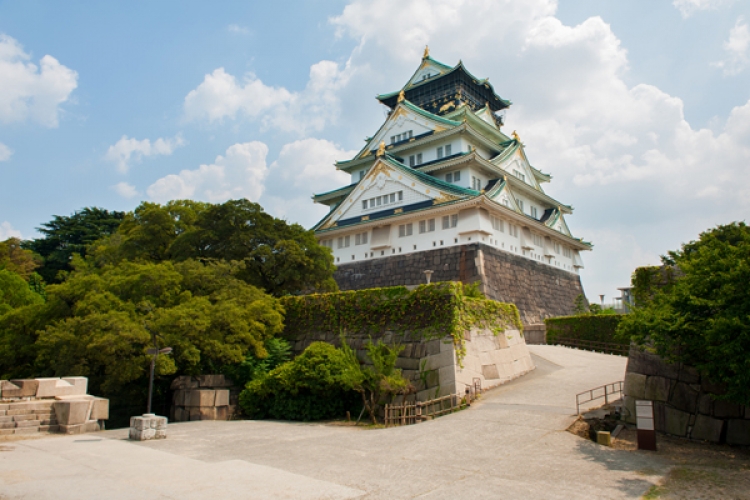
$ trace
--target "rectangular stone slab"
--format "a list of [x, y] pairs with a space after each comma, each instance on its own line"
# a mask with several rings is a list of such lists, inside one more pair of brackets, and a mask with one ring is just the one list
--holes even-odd
[[86, 423], [89, 418], [90, 407], [91, 405], [88, 400], [77, 401], [73, 400], [68, 400], [64, 401], [56, 401], [54, 404], [55, 413], [58, 421], [61, 426], [81, 425]]

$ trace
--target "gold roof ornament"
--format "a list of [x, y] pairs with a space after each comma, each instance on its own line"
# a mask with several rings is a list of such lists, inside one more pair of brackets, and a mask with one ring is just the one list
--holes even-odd
[[400, 103], [405, 100], [405, 91], [402, 89], [399, 93], [397, 100], [397, 103]]
[[514, 130], [512, 134], [514, 140], [515, 140], [520, 143], [521, 142], [520, 139], [519, 134], [518, 136], [517, 131]]
[[381, 141], [378, 147], [378, 149], [376, 155], [378, 157], [384, 156], [385, 154], [385, 150], [386, 146], [384, 141]]
[[423, 59], [425, 59], [429, 57], [429, 46], [427, 45], [426, 44], [423, 56]]

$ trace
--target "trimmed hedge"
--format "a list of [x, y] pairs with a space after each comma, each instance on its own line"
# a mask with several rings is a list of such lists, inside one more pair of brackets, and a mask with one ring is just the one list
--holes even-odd
[[[629, 339], [622, 339], [615, 334], [623, 315], [599, 315], [587, 314], [582, 315], [551, 318], [545, 319], [547, 344], [565, 343], [562, 339], [566, 339], [590, 342], [598, 342], [618, 345], [627, 350], [630, 344]], [[599, 348], [595, 350], [608, 350]]]

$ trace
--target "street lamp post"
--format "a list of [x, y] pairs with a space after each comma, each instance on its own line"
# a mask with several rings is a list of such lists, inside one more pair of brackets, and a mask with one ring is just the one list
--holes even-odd
[[156, 360], [159, 354], [168, 354], [172, 352], [172, 347], [166, 347], [159, 350], [156, 340], [156, 335], [152, 334], [154, 344], [154, 348], [147, 349], [147, 354], [152, 355], [152, 359], [150, 365], [150, 381], [149, 386], [147, 410], [147, 414], [151, 414], [152, 402], [153, 389], [155, 366]]

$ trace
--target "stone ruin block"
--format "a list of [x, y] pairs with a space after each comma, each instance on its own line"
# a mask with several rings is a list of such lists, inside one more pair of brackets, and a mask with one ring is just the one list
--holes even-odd
[[18, 379], [9, 381], [3, 381], [0, 383], [0, 387], [2, 387], [2, 398], [14, 398], [33, 397], [37, 394], [38, 381], [31, 379]]
[[144, 414], [143, 416], [131, 417], [129, 435], [129, 439], [134, 440], [166, 439], [167, 433], [167, 418], [153, 414]]
[[87, 385], [87, 379], [84, 377], [71, 377], [66, 379], [54, 378], [37, 378], [38, 386], [36, 393], [36, 398], [52, 398], [60, 396], [81, 396], [86, 395]]
[[90, 400], [67, 400], [63, 401], [55, 401], [54, 406], [55, 414], [60, 425], [78, 425], [85, 424], [90, 419], [92, 403]]
[[690, 437], [693, 439], [713, 442], [717, 443], [720, 441], [722, 429], [724, 424], [725, 423], [721, 420], [702, 415], [697, 415], [693, 429]]
[[201, 389], [189, 391], [189, 403], [185, 406], [198, 407], [213, 407], [215, 404], [216, 390]]

